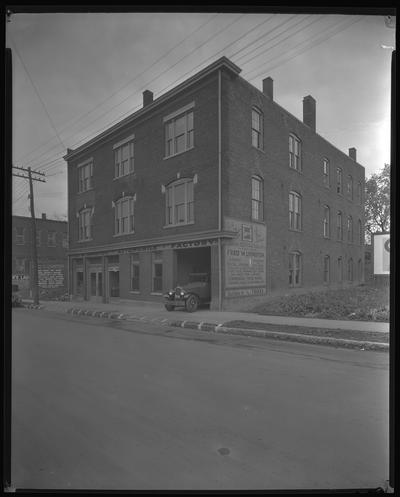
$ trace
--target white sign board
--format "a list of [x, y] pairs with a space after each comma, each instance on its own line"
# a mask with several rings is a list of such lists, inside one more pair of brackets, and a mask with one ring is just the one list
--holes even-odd
[[390, 274], [390, 234], [376, 234], [373, 236], [374, 242], [374, 274]]

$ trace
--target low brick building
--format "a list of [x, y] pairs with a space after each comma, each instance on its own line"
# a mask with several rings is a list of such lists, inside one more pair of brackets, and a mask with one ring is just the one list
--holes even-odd
[[[38, 267], [39, 287], [41, 291], [50, 296], [62, 294], [68, 291], [67, 277], [68, 273], [67, 267], [68, 229], [66, 221], [47, 219], [44, 213], [41, 218], [36, 219]], [[31, 296], [32, 265], [32, 217], [12, 216], [12, 277], [13, 283], [17, 283], [23, 296], [27, 297]]]
[[268, 296], [357, 283], [363, 280], [364, 238], [364, 168], [356, 161], [356, 150], [352, 147], [346, 155], [316, 133], [316, 102], [310, 95], [303, 99], [303, 122], [274, 102], [272, 78], [263, 79], [262, 92], [239, 76], [240, 68], [223, 57], [155, 100], [148, 89], [143, 94], [143, 108], [76, 149], [67, 151], [65, 158], [68, 164], [68, 210], [70, 229], [70, 292], [78, 298], [105, 301], [115, 298], [126, 299], [161, 300], [162, 293], [178, 283], [184, 284], [192, 272], [208, 272], [211, 276], [211, 308], [230, 309], [245, 308]]

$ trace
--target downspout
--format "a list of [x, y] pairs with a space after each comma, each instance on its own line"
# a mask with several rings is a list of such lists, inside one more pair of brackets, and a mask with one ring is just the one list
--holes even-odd
[[[222, 147], [221, 143], [222, 135], [221, 104], [221, 69], [218, 72], [218, 229], [220, 233], [222, 230]], [[219, 283], [218, 288], [219, 286], [219, 311], [223, 310], [222, 309], [222, 250], [221, 239], [219, 236], [218, 241], [218, 246], [219, 272], [218, 270]]]

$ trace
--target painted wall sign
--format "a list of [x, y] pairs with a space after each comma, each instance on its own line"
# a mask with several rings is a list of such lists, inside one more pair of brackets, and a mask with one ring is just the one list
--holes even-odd
[[374, 234], [373, 238], [374, 240], [374, 274], [390, 274], [390, 234]]
[[187, 241], [177, 242], [165, 244], [161, 244], [148, 246], [131, 248], [127, 249], [122, 249], [117, 252], [120, 254], [125, 254], [141, 252], [150, 252], [163, 249], [170, 249], [191, 248], [195, 248], [209, 246], [213, 245], [218, 243], [218, 239], [203, 239], [205, 240]]
[[[266, 226], [256, 223], [243, 223], [237, 220], [229, 218], [224, 218], [224, 229], [237, 232], [237, 237], [225, 243], [225, 277], [226, 297], [258, 295], [266, 294]], [[230, 291], [231, 288], [236, 288], [241, 290], [234, 291]], [[259, 287], [256, 289], [250, 289], [246, 287]]]
[[64, 266], [60, 264], [38, 264], [38, 278], [39, 286], [43, 288], [56, 288], [64, 286]]

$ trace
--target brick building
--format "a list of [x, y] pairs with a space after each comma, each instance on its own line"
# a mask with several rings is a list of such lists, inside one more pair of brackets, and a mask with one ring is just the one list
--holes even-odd
[[[38, 267], [39, 287], [50, 295], [56, 295], [64, 293], [68, 290], [67, 279], [68, 274], [67, 267], [68, 230], [66, 221], [62, 221], [47, 219], [44, 213], [41, 218], [36, 219]], [[31, 295], [32, 249], [32, 217], [12, 216], [12, 280], [19, 285], [22, 294], [25, 298]]]
[[261, 92], [239, 76], [240, 68], [223, 57], [154, 101], [151, 91], [143, 92], [143, 108], [76, 149], [67, 151], [70, 241], [70, 292], [79, 298], [106, 301], [115, 298], [148, 300], [161, 298], [162, 293], [178, 283], [185, 284], [190, 272], [210, 272], [211, 278], [212, 309], [244, 308], [271, 295], [352, 284], [363, 280], [363, 214], [364, 168], [357, 163], [354, 147], [346, 155], [316, 133], [316, 102], [310, 95], [303, 99], [303, 123], [273, 101], [273, 79], [263, 79]]

